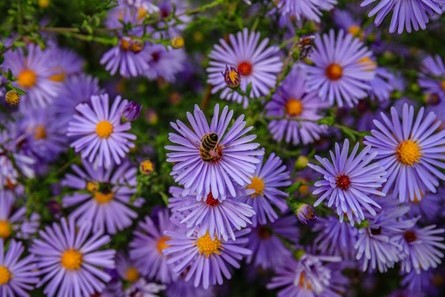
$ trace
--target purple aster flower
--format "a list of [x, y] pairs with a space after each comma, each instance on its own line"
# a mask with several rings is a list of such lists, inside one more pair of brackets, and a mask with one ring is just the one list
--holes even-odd
[[420, 199], [416, 199], [409, 204], [410, 210], [407, 216], [412, 218], [413, 217], [418, 217], [421, 222], [425, 223], [429, 222], [433, 222], [439, 219], [444, 203], [445, 191], [445, 187], [439, 187], [437, 193], [427, 193], [424, 197]]
[[59, 296], [73, 297], [78, 296], [90, 296], [96, 291], [101, 292], [105, 287], [105, 283], [109, 281], [111, 277], [108, 273], [104, 272], [102, 268], [114, 268], [114, 262], [115, 250], [98, 250], [104, 245], [110, 243], [110, 237], [99, 233], [95, 233], [91, 234], [87, 228], [76, 228], [74, 222], [63, 219], [60, 224], [56, 223], [39, 232], [40, 239], [35, 239], [30, 251], [37, 258], [37, 265], [40, 271], [42, 278], [38, 286], [45, 285], [44, 292], [48, 297]]
[[[405, 287], [410, 291], [412, 292], [416, 292], [420, 293], [430, 291], [434, 291], [434, 289], [432, 290], [431, 285], [433, 282], [434, 274], [431, 269], [427, 271], [421, 271], [420, 273], [416, 273], [413, 269], [410, 273], [408, 273], [402, 277], [401, 285]], [[435, 294], [430, 294], [433, 295], [437, 295]]]
[[[269, 41], [268, 37], [260, 42], [260, 34], [255, 32], [250, 32], [246, 27], [243, 31], [239, 32], [235, 35], [229, 35], [229, 43], [222, 39], [219, 44], [215, 45], [213, 51], [209, 54], [210, 62], [207, 71], [209, 75], [207, 82], [213, 86], [212, 91], [213, 94], [221, 90], [221, 98], [242, 103], [246, 109], [249, 99], [257, 98], [267, 94], [275, 85], [278, 73], [281, 71], [283, 65], [279, 56], [279, 48], [275, 46], [266, 47]], [[235, 67], [241, 76], [240, 89], [246, 93], [248, 85], [251, 85], [251, 92], [246, 96], [239, 93], [228, 86], [225, 81], [224, 77], [221, 73], [225, 71], [226, 66], [230, 66]]]
[[419, 79], [419, 85], [423, 88], [426, 93], [430, 94], [434, 94], [438, 96], [439, 102], [435, 103], [437, 104], [445, 101], [445, 65], [443, 59], [438, 55], [426, 57], [422, 62], [422, 73]]
[[181, 35], [187, 24], [191, 19], [191, 17], [187, 15], [186, 11], [189, 7], [188, 1], [178, 0], [151, 0], [159, 9], [159, 14], [160, 22], [164, 24], [163, 29], [164, 27], [164, 31], [158, 32], [154, 36], [160, 39], [167, 39], [176, 37]]
[[214, 108], [214, 113], [210, 127], [204, 114], [196, 104], [193, 114], [187, 112], [187, 117], [193, 129], [188, 128], [183, 122], [178, 120], [170, 125], [180, 134], [169, 133], [169, 139], [173, 144], [165, 147], [172, 152], [167, 153], [167, 161], [175, 163], [171, 174], [177, 182], [185, 187], [184, 194], [197, 194], [198, 198], [205, 199], [210, 191], [213, 197], [221, 201], [225, 199], [227, 195], [236, 196], [235, 185], [245, 186], [249, 183], [255, 171], [256, 165], [261, 161], [256, 157], [264, 154], [263, 150], [257, 150], [259, 144], [251, 142], [256, 138], [256, 135], [245, 135], [254, 127], [246, 127], [243, 114], [237, 118], [230, 129], [226, 131], [233, 116], [233, 111], [229, 111], [227, 105], [221, 112], [217, 103]]
[[321, 194], [320, 198], [315, 202], [314, 206], [317, 206], [324, 201], [328, 200], [327, 205], [332, 208], [333, 204], [342, 222], [345, 215], [346, 215], [351, 224], [365, 220], [363, 209], [373, 215], [376, 215], [375, 208], [381, 208], [373, 199], [372, 195], [385, 196], [379, 189], [386, 180], [384, 177], [386, 173], [380, 163], [372, 162], [377, 155], [377, 152], [370, 152], [371, 147], [367, 146], [358, 154], [359, 144], [357, 143], [349, 155], [349, 140], [347, 139], [343, 142], [342, 150], [337, 142], [335, 146], [335, 153], [330, 151], [331, 160], [318, 156], [314, 156], [321, 165], [308, 164], [309, 167], [323, 175], [323, 180], [315, 182], [316, 190], [312, 193], [315, 195]]
[[138, 102], [130, 101], [125, 107], [125, 108], [122, 113], [122, 117], [127, 121], [133, 121], [139, 118], [142, 109], [142, 105], [137, 103]]
[[155, 44], [148, 46], [147, 52], [148, 58], [148, 67], [143, 74], [148, 78], [152, 80], [159, 79], [163, 79], [169, 82], [174, 82], [178, 73], [184, 70], [185, 63], [186, 59], [186, 55], [183, 49], [171, 49], [159, 44]]
[[254, 227], [260, 224], [264, 225], [268, 222], [273, 222], [278, 218], [278, 214], [273, 207], [274, 205], [283, 214], [288, 208], [285, 200], [288, 196], [288, 194], [279, 188], [290, 186], [290, 174], [280, 158], [273, 153], [272, 152], [263, 166], [263, 157], [260, 157], [261, 164], [259, 163], [249, 183], [246, 187], [245, 194], [241, 199], [241, 201], [253, 207], [256, 215], [251, 219]]
[[[118, 274], [121, 279], [128, 283], [129, 286], [127, 291], [139, 291], [141, 288], [141, 284], [140, 280], [144, 280], [143, 279], [138, 269], [136, 268], [134, 263], [128, 257], [124, 252], [119, 252], [116, 257], [116, 269]], [[125, 294], [128, 296], [132, 296], [134, 295]]]
[[51, 76], [57, 73], [54, 70], [55, 63], [49, 51], [42, 51], [38, 45], [30, 45], [25, 48], [27, 53], [25, 56], [25, 50], [21, 48], [5, 53], [5, 57], [4, 68], [12, 70], [12, 74], [18, 79], [14, 82], [14, 86], [24, 90], [27, 94], [22, 96], [23, 100], [21, 102], [20, 106], [22, 110], [35, 107], [45, 107], [53, 101], [59, 93], [61, 84], [58, 82], [51, 80]]
[[136, 37], [125, 36], [120, 38], [119, 45], [112, 48], [103, 55], [100, 61], [101, 65], [105, 65], [105, 69], [113, 75], [119, 71], [120, 75], [124, 77], [136, 77], [144, 74], [149, 67], [148, 61], [149, 63], [150, 55], [147, 43]]
[[349, 11], [347, 10], [335, 9], [332, 13], [334, 21], [339, 28], [344, 30], [353, 36], [363, 40], [365, 36], [365, 31], [369, 31], [362, 28], [360, 17], [357, 18], [357, 7], [353, 6]]
[[181, 278], [176, 281], [168, 285], [165, 291], [166, 296], [169, 297], [179, 297], [177, 296], [186, 297], [214, 297], [215, 295], [212, 291], [211, 289], [198, 288], [194, 287], [192, 283], [190, 282], [185, 281]]
[[270, 132], [276, 141], [284, 141], [294, 145], [311, 143], [320, 139], [320, 134], [327, 132], [327, 126], [317, 124], [316, 121], [322, 118], [321, 110], [329, 107], [328, 103], [321, 100], [315, 92], [310, 93], [306, 92], [306, 71], [300, 64], [293, 68], [272, 98], [266, 105], [267, 116], [272, 118], [268, 126]]
[[366, 227], [360, 229], [354, 246], [356, 253], [356, 258], [361, 264], [363, 271], [373, 271], [386, 272], [388, 268], [392, 268], [394, 264], [406, 257], [406, 251], [403, 250], [401, 244], [403, 232], [415, 224], [415, 220], [407, 220], [402, 218], [410, 208], [406, 207], [401, 207], [397, 205], [384, 206], [383, 210], [378, 215], [367, 220]]
[[84, 61], [74, 52], [70, 50], [62, 48], [59, 48], [55, 42], [50, 42], [48, 48], [48, 54], [51, 58], [54, 64], [53, 69], [55, 73], [49, 77], [50, 80], [56, 82], [64, 82], [69, 76], [77, 74], [81, 72], [84, 65]]
[[315, 65], [307, 67], [307, 91], [316, 91], [321, 99], [327, 101], [332, 105], [335, 101], [339, 107], [347, 106], [352, 107], [357, 104], [358, 100], [366, 97], [370, 88], [370, 83], [374, 77], [375, 73], [376, 64], [371, 58], [371, 53], [360, 40], [346, 33], [342, 30], [336, 35], [333, 29], [327, 34], [322, 35], [315, 39], [315, 49], [311, 59]]
[[297, 227], [297, 221], [295, 215], [286, 215], [279, 218], [272, 223], [264, 225], [259, 225], [251, 231], [248, 237], [248, 241], [247, 248], [252, 251], [252, 255], [248, 256], [246, 260], [248, 264], [253, 263], [256, 267], [260, 267], [263, 269], [271, 269], [275, 270], [284, 265], [291, 255], [290, 251], [286, 247], [283, 240], [296, 244], [299, 238], [299, 231]]
[[61, 90], [59, 98], [54, 101], [53, 108], [54, 113], [60, 122], [62, 127], [62, 131], [66, 131], [66, 126], [76, 113], [76, 106], [81, 103], [89, 103], [91, 96], [102, 93], [99, 86], [97, 78], [83, 74], [79, 75], [74, 75], [67, 78]]
[[5, 249], [5, 242], [0, 239], [0, 296], [5, 297], [13, 297], [17, 296], [24, 297], [30, 296], [28, 292], [31, 291], [38, 282], [38, 272], [32, 254], [22, 258], [22, 256], [25, 250], [22, 243], [11, 240]]
[[[390, 34], [396, 32], [401, 35], [405, 30], [409, 33], [411, 33], [413, 28], [416, 32], [420, 29], [425, 30], [430, 18], [436, 15], [441, 15], [442, 13], [441, 5], [443, 5], [443, 0], [379, 0], [377, 5], [369, 12], [368, 17], [377, 16], [374, 22], [376, 26], [379, 26], [389, 13], [392, 13], [391, 21], [389, 30]], [[368, 6], [378, 0], [364, 0], [361, 4], [362, 7]]]
[[14, 197], [0, 195], [0, 240], [6, 240], [12, 237], [14, 233], [20, 232], [20, 236], [15, 236], [13, 237], [25, 238], [29, 235], [36, 231], [28, 228], [22, 228], [22, 224], [26, 219], [26, 207], [14, 208]]
[[200, 234], [196, 232], [189, 237], [181, 231], [166, 231], [165, 234], [171, 238], [168, 242], [168, 246], [163, 253], [169, 257], [168, 263], [172, 265], [176, 273], [181, 273], [185, 274], [185, 282], [193, 278], [195, 287], [201, 286], [206, 289], [213, 285], [223, 283], [223, 276], [228, 279], [232, 278], [228, 267], [240, 268], [240, 262], [244, 256], [249, 256], [252, 252], [244, 247], [248, 240], [245, 236], [250, 232], [250, 229], [244, 229], [235, 233], [236, 240], [223, 241], [216, 237], [212, 239], [208, 232], [204, 234]]
[[365, 136], [365, 144], [370, 145], [377, 154], [376, 158], [387, 171], [387, 181], [382, 191], [387, 193], [391, 190], [394, 197], [398, 197], [401, 202], [408, 201], [413, 201], [422, 197], [422, 193], [427, 189], [434, 193], [439, 184], [439, 180], [445, 180], [445, 176], [439, 169], [445, 169], [445, 130], [438, 130], [442, 122], [436, 120], [436, 114], [430, 113], [424, 118], [424, 109], [422, 107], [415, 118], [414, 107], [404, 103], [402, 112], [398, 112], [393, 106], [391, 109], [391, 119], [382, 113], [382, 120], [374, 120], [374, 124], [377, 129], [371, 131], [372, 136]]
[[130, 208], [131, 203], [131, 198], [136, 192], [137, 181], [136, 180], [137, 169], [128, 162], [123, 163], [107, 169], [103, 167], [98, 167], [84, 161], [83, 164], [83, 169], [74, 164], [72, 168], [75, 174], [67, 174], [61, 185], [77, 190], [77, 192], [65, 196], [62, 201], [64, 208], [75, 207], [69, 216], [80, 226], [90, 226], [94, 232], [106, 231], [109, 234], [113, 234], [131, 225], [133, 221], [137, 216], [136, 212]]
[[381, 102], [388, 101], [390, 98], [392, 92], [396, 89], [394, 81], [396, 80], [395, 76], [391, 72], [386, 69], [382, 67], [377, 67], [376, 74], [374, 78], [370, 83], [372, 88], [368, 91], [371, 99], [380, 101]]
[[74, 139], [71, 144], [75, 151], [81, 153], [82, 158], [100, 166], [104, 166], [109, 168], [114, 164], [120, 164], [122, 160], [129, 151], [134, 146], [133, 142], [136, 138], [136, 136], [127, 132], [132, 128], [130, 122], [122, 123], [121, 118], [122, 113], [128, 103], [127, 99], [122, 101], [120, 96], [116, 97], [111, 107], [109, 103], [109, 96], [105, 94], [97, 96], [92, 96], [89, 104], [81, 103], [75, 109], [80, 113], [75, 115], [69, 124], [67, 136], [73, 136]]
[[412, 271], [412, 270], [419, 274], [423, 269], [425, 271], [431, 268], [436, 268], [441, 262], [441, 258], [444, 258], [443, 250], [445, 250], [444, 238], [445, 230], [436, 228], [436, 224], [421, 228], [416, 226], [407, 230], [403, 234], [403, 240], [402, 241], [403, 249], [408, 255], [401, 263], [401, 268], [403, 272], [408, 273]]
[[318, 218], [313, 230], [319, 232], [315, 240], [315, 245], [321, 253], [334, 256], [340, 256], [344, 260], [351, 260], [355, 259], [354, 244], [357, 238], [357, 229], [349, 224], [340, 221], [334, 217], [330, 216], [326, 218]]
[[277, 3], [279, 9], [282, 14], [287, 16], [294, 17], [297, 21], [301, 21], [302, 18], [318, 22], [320, 22], [320, 18], [322, 14], [322, 10], [331, 10], [337, 2], [336, 0], [301, 0], [297, 1], [293, 0], [278, 0]]
[[277, 295], [279, 297], [340, 297], [342, 292], [346, 291], [343, 287], [343, 280], [336, 276], [332, 270], [327, 266], [325, 262], [337, 262], [341, 260], [339, 257], [316, 256], [305, 254], [299, 261], [289, 258], [285, 265], [281, 267], [276, 271], [276, 275], [267, 286], [268, 289], [274, 289], [281, 288]]
[[172, 187], [170, 191], [173, 197], [169, 199], [169, 206], [172, 210], [172, 212], [183, 218], [180, 223], [185, 225], [189, 230], [188, 234], [192, 234], [195, 230], [208, 231], [211, 237], [217, 237], [226, 240], [230, 237], [233, 240], [235, 240], [235, 230], [240, 230], [246, 227], [252, 223], [250, 219], [255, 213], [252, 207], [247, 204], [243, 203], [236, 198], [229, 197], [222, 201], [216, 200], [210, 192], [204, 200], [197, 200], [195, 195], [188, 195], [182, 196], [183, 189]]
[[62, 123], [53, 114], [50, 110], [41, 108], [43, 109], [34, 109], [28, 110], [23, 114], [23, 118], [20, 123], [20, 129], [26, 138], [23, 140], [22, 149], [25, 151], [29, 151], [30, 155], [44, 161], [52, 161], [57, 159], [58, 155], [65, 150], [66, 142], [66, 137], [63, 132]]
[[133, 232], [134, 238], [129, 245], [129, 251], [130, 257], [141, 274], [151, 279], [154, 279], [163, 283], [169, 283], [177, 279], [177, 275], [173, 271], [171, 266], [167, 262], [167, 258], [162, 252], [170, 245], [167, 243], [170, 239], [169, 235], [164, 235], [164, 231], [176, 229], [170, 220], [168, 210], [160, 210], [153, 219], [148, 216], [146, 216], [144, 220], [139, 223], [138, 228]]
[[35, 160], [19, 151], [18, 150], [20, 144], [23, 140], [23, 136], [19, 137], [16, 124], [14, 123], [8, 125], [6, 129], [0, 132], [0, 191], [6, 188], [14, 190], [18, 184], [19, 175], [29, 178], [34, 177], [35, 173], [33, 167], [35, 164]]
[[35, 235], [36, 235], [38, 230], [40, 227], [41, 218], [39, 214], [34, 212], [29, 215], [29, 217], [26, 216], [26, 209], [27, 208], [23, 207], [19, 209], [23, 214], [24, 217], [20, 225], [14, 225], [12, 226], [14, 230], [15, 233], [15, 237], [19, 239], [29, 239]]

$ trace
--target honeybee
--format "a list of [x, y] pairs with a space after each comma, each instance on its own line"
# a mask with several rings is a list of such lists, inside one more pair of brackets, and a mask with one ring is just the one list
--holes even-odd
[[312, 53], [314, 44], [315, 36], [313, 35], [305, 35], [307, 36], [302, 36], [299, 40], [297, 45], [300, 51], [300, 57], [301, 59], [305, 59], [307, 57]]
[[220, 157], [217, 151], [216, 152], [218, 141], [218, 136], [217, 134], [212, 132], [213, 133], [208, 133], [203, 136], [201, 140], [200, 148], [199, 148], [201, 159], [208, 162], [213, 161]]

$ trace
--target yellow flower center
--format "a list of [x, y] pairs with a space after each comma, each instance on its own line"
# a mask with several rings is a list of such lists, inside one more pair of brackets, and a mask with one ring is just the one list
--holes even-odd
[[0, 220], [0, 237], [1, 239], [5, 239], [11, 236], [11, 235], [12, 229], [11, 231], [11, 226], [8, 220]]
[[171, 46], [176, 49], [183, 48], [185, 44], [184, 38], [180, 36], [178, 36], [173, 38], [172, 38], [171, 42]]
[[50, 80], [56, 82], [64, 82], [66, 78], [66, 73], [63, 71], [60, 72], [55, 74], [49, 77]]
[[247, 189], [253, 189], [255, 192], [251, 195], [254, 197], [260, 195], [262, 195], [265, 187], [265, 184], [263, 179], [257, 176], [254, 176], [251, 181], [251, 182], [247, 187]]
[[97, 123], [96, 128], [96, 134], [97, 134], [99, 138], [105, 139], [109, 137], [112, 134], [113, 130], [113, 124], [108, 121], [104, 120]]
[[166, 242], [170, 240], [170, 237], [164, 235], [159, 238], [156, 245], [156, 250], [157, 248], [158, 253], [162, 255], [163, 250], [170, 246]]
[[343, 75], [343, 70], [342, 66], [336, 63], [332, 63], [326, 68], [325, 73], [329, 80], [335, 81], [340, 79]]
[[301, 115], [301, 114], [303, 110], [303, 105], [301, 100], [300, 99], [290, 98], [286, 103], [285, 108], [286, 112], [289, 116], [294, 117]]
[[146, 175], [150, 174], [154, 171], [154, 167], [153, 163], [149, 160], [145, 160], [140, 163], [140, 167], [139, 168], [141, 173], [146, 174]]
[[74, 249], [68, 249], [62, 254], [61, 259], [61, 266], [67, 270], [76, 270], [80, 269], [81, 266], [83, 261], [83, 257], [81, 253], [78, 251]]
[[445, 92], [445, 79], [441, 81], [441, 87]]
[[50, 0], [38, 0], [38, 4], [40, 8], [47, 8], [50, 4]]
[[137, 20], [140, 21], [144, 19], [148, 14], [148, 12], [145, 8], [141, 7], [139, 7], [137, 11]]
[[364, 57], [360, 59], [359, 58], [358, 63], [363, 65], [366, 69], [364, 70], [370, 71], [374, 71], [377, 67], [376, 62], [374, 61], [369, 57]]
[[114, 193], [112, 192], [107, 193], [103, 193], [99, 191], [95, 191], [97, 192], [94, 192], [94, 197], [95, 201], [99, 204], [106, 204], [110, 202], [114, 197]]
[[139, 278], [139, 274], [138, 269], [132, 266], [128, 268], [125, 274], [125, 279], [130, 282], [132, 283], [138, 280]]
[[412, 166], [420, 161], [422, 155], [420, 146], [414, 141], [412, 140], [404, 140], [406, 141], [401, 142], [397, 148], [396, 150], [396, 154], [397, 160], [403, 164], [408, 166]]
[[6, 284], [11, 280], [12, 276], [11, 272], [9, 270], [6, 266], [0, 266], [0, 286]]
[[348, 29], [348, 33], [354, 36], [360, 36], [361, 34], [361, 28], [357, 25], [351, 25]]
[[195, 243], [198, 249], [199, 253], [207, 257], [208, 257], [215, 254], [220, 254], [221, 243], [217, 238], [213, 239], [210, 236], [208, 232], [206, 234], [198, 238]]
[[17, 78], [17, 82], [21, 88], [31, 88], [36, 84], [37, 80], [37, 76], [35, 72], [33, 70], [29, 69], [24, 69], [18, 74]]
[[46, 139], [47, 135], [45, 127], [43, 125], [39, 125], [35, 128], [34, 133], [34, 139], [37, 140]]
[[90, 192], [94, 193], [94, 192], [98, 191], [99, 187], [99, 186], [98, 182], [94, 181], [88, 181], [86, 185], [86, 189]]

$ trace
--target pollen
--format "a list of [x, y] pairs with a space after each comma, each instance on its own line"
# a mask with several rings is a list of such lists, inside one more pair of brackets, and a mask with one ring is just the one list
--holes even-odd
[[136, 267], [131, 266], [129, 267], [128, 267], [125, 273], [125, 280], [132, 283], [138, 280], [139, 278], [139, 272]]
[[298, 286], [306, 290], [312, 291], [312, 285], [309, 280], [308, 281], [304, 272], [301, 272], [301, 273], [298, 280]]
[[440, 84], [441, 88], [445, 91], [445, 79], [443, 80], [442, 80]]
[[80, 269], [81, 266], [83, 261], [83, 257], [81, 253], [78, 251], [74, 249], [69, 249], [65, 251], [64, 251], [61, 257], [61, 266], [67, 270], [76, 270]]
[[212, 193], [209, 193], [207, 196], [205, 203], [209, 206], [213, 206], [211, 207], [218, 206], [220, 204], [218, 200], [213, 197]]
[[29, 69], [24, 69], [18, 74], [17, 78], [17, 82], [19, 86], [26, 89], [34, 87], [37, 82], [37, 76], [35, 72], [33, 70]]
[[291, 98], [286, 102], [285, 109], [287, 114], [292, 117], [300, 116], [302, 114], [303, 110], [303, 105], [301, 100], [299, 99]]
[[399, 162], [405, 165], [409, 166], [413, 166], [417, 163], [420, 162], [422, 155], [420, 146], [414, 141], [412, 140], [405, 140], [400, 143], [396, 150], [396, 157]]
[[341, 189], [343, 190], [347, 190], [349, 187], [351, 183], [350, 179], [347, 175], [343, 174], [336, 176], [336, 186]]
[[97, 203], [100, 204], [106, 204], [110, 202], [114, 197], [114, 193], [112, 192], [107, 193], [103, 193], [99, 191], [96, 191], [94, 194], [94, 198]]
[[156, 248], [158, 252], [161, 256], [164, 249], [169, 247], [170, 246], [166, 243], [171, 239], [169, 236], [163, 235], [158, 240], [156, 244]]
[[239, 63], [237, 67], [238, 72], [243, 76], [248, 76], [252, 74], [253, 67], [251, 63], [247, 61], [243, 61]]
[[200, 237], [196, 240], [196, 245], [198, 249], [199, 253], [207, 257], [208, 257], [215, 254], [218, 255], [220, 254], [221, 244], [221, 243], [217, 238], [213, 239], [211, 237], [208, 232], [206, 234]]
[[11, 235], [12, 230], [11, 229], [11, 225], [8, 220], [0, 220], [0, 238], [3, 239], [9, 238]]
[[37, 125], [34, 130], [34, 138], [35, 140], [39, 140], [46, 139], [47, 135], [47, 133], [45, 127], [42, 125]]
[[343, 75], [343, 70], [342, 66], [336, 63], [332, 63], [326, 68], [325, 73], [329, 80], [334, 81], [336, 81], [340, 79]]
[[251, 195], [254, 197], [261, 195], [262, 195], [265, 187], [265, 184], [263, 179], [257, 176], [254, 176], [251, 181], [251, 182], [247, 187], [247, 189], [253, 189], [255, 192]]
[[96, 134], [97, 134], [99, 138], [106, 139], [113, 133], [113, 124], [108, 121], [105, 120], [98, 122], [96, 126]]
[[1, 286], [8, 283], [11, 280], [12, 276], [12, 275], [8, 268], [5, 266], [0, 265], [0, 286]]

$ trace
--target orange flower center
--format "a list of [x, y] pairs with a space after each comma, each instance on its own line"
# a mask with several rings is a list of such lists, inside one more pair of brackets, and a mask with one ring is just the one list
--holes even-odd
[[5, 239], [10, 237], [12, 232], [11, 225], [8, 220], [0, 220], [0, 237], [1, 239]]
[[247, 76], [251, 75], [252, 71], [252, 67], [253, 68], [251, 63], [247, 61], [243, 61], [239, 63], [237, 69], [239, 73], [243, 76]]
[[285, 108], [286, 112], [289, 116], [294, 117], [301, 115], [303, 111], [303, 105], [301, 100], [300, 99], [290, 98], [286, 103]]
[[46, 139], [47, 135], [45, 127], [42, 125], [37, 125], [34, 131], [34, 139], [37, 140]]
[[96, 134], [97, 134], [99, 138], [105, 139], [109, 137], [112, 133], [114, 128], [112, 124], [108, 121], [104, 120], [97, 123], [96, 128]]
[[76, 270], [80, 269], [81, 266], [83, 261], [83, 257], [81, 253], [78, 251], [74, 249], [68, 249], [62, 254], [61, 259], [61, 266], [67, 270]]
[[343, 75], [343, 70], [342, 66], [336, 63], [331, 63], [326, 69], [325, 73], [329, 80], [336, 81], [340, 79]]
[[114, 197], [114, 193], [112, 192], [107, 193], [103, 193], [99, 191], [95, 191], [97, 192], [94, 192], [94, 197], [95, 201], [99, 204], [106, 204], [110, 202]]
[[33, 70], [29, 69], [24, 69], [18, 74], [17, 78], [17, 82], [19, 86], [26, 89], [28, 88], [32, 88], [36, 84], [37, 80], [37, 76], [35, 72]]
[[12, 276], [12, 275], [8, 268], [5, 266], [0, 265], [0, 286], [1, 286], [8, 283], [11, 280]]
[[336, 186], [341, 189], [343, 190], [347, 190], [349, 187], [351, 183], [350, 179], [347, 175], [343, 174], [336, 177]]
[[396, 150], [396, 156], [397, 160], [403, 164], [408, 166], [412, 166], [419, 162], [420, 162], [421, 157], [422, 155], [420, 147], [415, 141], [411, 140], [405, 140], [400, 143]]
[[162, 255], [162, 251], [166, 248], [170, 247], [169, 246], [167, 243], [171, 238], [169, 236], [163, 235], [158, 240], [156, 246], [156, 250], [157, 248], [158, 253]]
[[263, 179], [257, 176], [254, 176], [251, 181], [251, 182], [247, 187], [247, 189], [252, 189], [255, 191], [252, 195], [252, 197], [256, 197], [257, 196], [262, 195], [265, 187], [265, 184]]
[[136, 267], [130, 266], [125, 273], [125, 279], [130, 282], [132, 283], [138, 280], [139, 278], [139, 272]]

